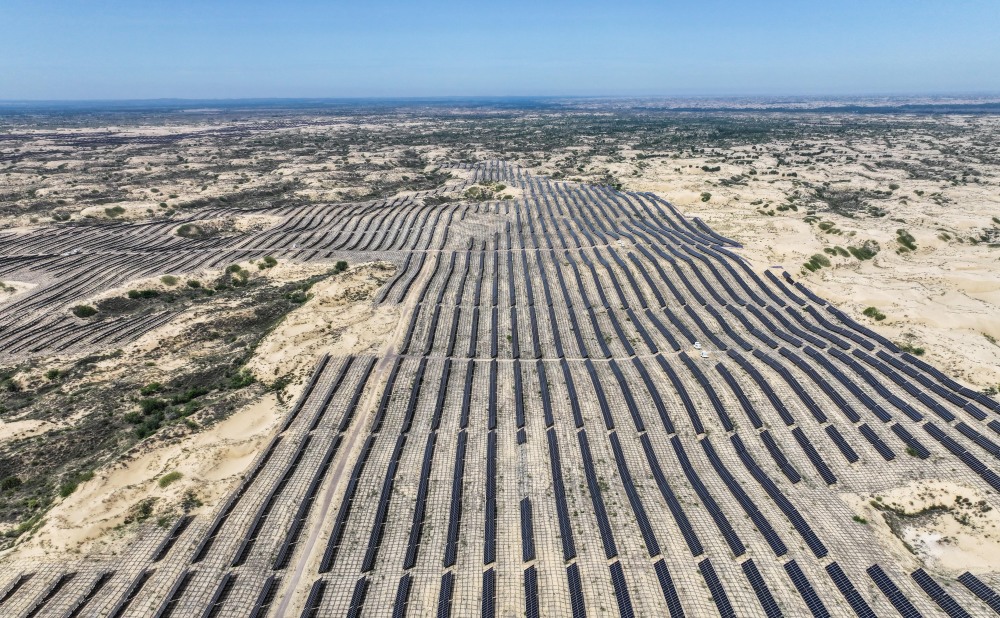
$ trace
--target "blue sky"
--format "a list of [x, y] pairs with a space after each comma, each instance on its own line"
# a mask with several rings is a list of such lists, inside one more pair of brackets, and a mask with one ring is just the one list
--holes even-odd
[[555, 95], [806, 95], [1000, 92], [1000, 0], [882, 0], [821, 2], [814, 0], [575, 1], [522, 0], [485, 2], [254, 0], [0, 0], [0, 100], [57, 99]]

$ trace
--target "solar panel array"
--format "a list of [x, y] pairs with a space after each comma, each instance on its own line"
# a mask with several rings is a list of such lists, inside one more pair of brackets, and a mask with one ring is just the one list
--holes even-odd
[[[454, 166], [465, 182], [504, 182], [518, 199], [484, 203], [423, 201], [420, 195], [373, 203], [283, 208], [282, 223], [233, 245], [198, 245], [163, 237], [166, 228], [121, 224], [78, 236], [90, 275], [78, 288], [91, 291], [146, 273], [207, 266], [265, 254], [301, 261], [391, 259], [399, 268], [374, 301], [405, 309], [397, 338], [379, 355], [322, 358], [275, 436], [250, 466], [235, 491], [208, 513], [179, 518], [165, 529], [151, 527], [117, 560], [63, 561], [0, 576], [0, 613], [7, 615], [341, 616], [654, 615], [684, 616], [977, 615], [1000, 608], [994, 579], [966, 574], [954, 582], [928, 568], [907, 573], [837, 495], [871, 493], [946, 469], [950, 479], [983, 492], [1000, 490], [993, 463], [1000, 454], [1000, 403], [945, 376], [822, 300], [788, 273], [758, 273], [738, 255], [740, 247], [656, 196], [538, 178], [515, 166], [495, 161]], [[15, 254], [0, 256], [0, 272], [48, 271], [53, 281], [23, 302], [26, 312], [61, 306], [77, 293], [66, 282], [83, 272], [58, 254], [71, 240], [51, 231], [28, 236]], [[60, 345], [81, 333], [44, 322], [21, 337], [0, 337], [0, 352]], [[101, 345], [92, 332], [64, 349]]]

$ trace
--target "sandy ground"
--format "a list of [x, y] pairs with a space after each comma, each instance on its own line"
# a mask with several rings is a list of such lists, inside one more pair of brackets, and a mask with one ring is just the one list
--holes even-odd
[[12, 280], [2, 281], [2, 287], [0, 287], [0, 304], [8, 301], [19, 295], [23, 294], [37, 286], [38, 285], [34, 283]]
[[[983, 495], [979, 491], [947, 481], [918, 481], [905, 486], [870, 495], [844, 494], [839, 495], [860, 517], [865, 519], [878, 541], [900, 560], [906, 569], [915, 569], [922, 566], [956, 575], [968, 570], [977, 573], [993, 572], [996, 568], [996, 558], [1000, 553], [1000, 512], [988, 506]], [[909, 516], [896, 518], [900, 522], [899, 535], [893, 533], [882, 511], [873, 506], [873, 501], [899, 511], [905, 511]], [[937, 512], [915, 515], [934, 506], [945, 507]]]
[[177, 234], [178, 229], [183, 225], [195, 225], [207, 231], [223, 236], [229, 236], [261, 232], [273, 226], [282, 221], [281, 217], [265, 215], [235, 215], [231, 216], [201, 219], [186, 221], [171, 230], [171, 234]]
[[[186, 493], [191, 491], [203, 505], [192, 512], [209, 511], [238, 484], [243, 472], [273, 434], [291, 403], [299, 393], [319, 354], [347, 355], [380, 349], [390, 340], [399, 323], [398, 307], [375, 308], [370, 301], [378, 289], [395, 272], [391, 263], [362, 264], [312, 287], [312, 298], [291, 313], [263, 340], [248, 365], [264, 381], [272, 381], [278, 373], [295, 375], [296, 381], [286, 390], [285, 403], [279, 403], [274, 393], [266, 393], [220, 422], [196, 433], [150, 446], [142, 442], [116, 464], [98, 470], [94, 477], [50, 510], [43, 525], [23, 543], [8, 551], [19, 559], [38, 558], [52, 559], [68, 553], [84, 555], [112, 555], [123, 547], [134, 528], [121, 525], [141, 500], [156, 499], [154, 519], [164, 514], [175, 518]], [[102, 362], [125, 366], [199, 321], [200, 315], [193, 311], [148, 334], [126, 348], [122, 358]], [[270, 279], [293, 281], [328, 270], [329, 265], [281, 264], [265, 271]], [[0, 439], [48, 430], [49, 423], [25, 421], [0, 425]], [[157, 480], [174, 471], [181, 473], [181, 478], [162, 489]], [[170, 371], [170, 363], [159, 363], [157, 370]], [[144, 282], [133, 282], [122, 289], [134, 289]], [[162, 286], [155, 277], [147, 283]]]
[[[609, 166], [622, 175], [626, 190], [652, 191], [671, 202], [685, 215], [700, 217], [716, 231], [745, 245], [738, 251], [758, 272], [780, 266], [821, 296], [832, 301], [862, 323], [890, 339], [925, 348], [924, 359], [978, 389], [1000, 386], [1000, 325], [1000, 249], [966, 241], [994, 224], [992, 217], [1000, 214], [1000, 197], [989, 187], [978, 184], [946, 186], [928, 180], [910, 180], [903, 174], [881, 170], [878, 177], [860, 166], [840, 164], [800, 173], [833, 180], [855, 188], [884, 189], [895, 182], [900, 186], [891, 199], [876, 202], [888, 211], [888, 216], [849, 218], [819, 209], [818, 219], [831, 222], [842, 234], [830, 234], [804, 221], [805, 206], [796, 211], [775, 211], [796, 190], [795, 179], [749, 181], [746, 185], [725, 187], [717, 185], [718, 178], [741, 173], [741, 168], [711, 159], [650, 159], [635, 177], [631, 165]], [[882, 250], [870, 261], [828, 256], [832, 266], [810, 273], [802, 265], [825, 248], [859, 246], [868, 239], [877, 242]], [[917, 251], [897, 255], [897, 229], [905, 229], [916, 238]], [[888, 317], [877, 322], [861, 313], [872, 305]], [[722, 166], [721, 172], [708, 174], [698, 168], [704, 164]], [[935, 192], [948, 200], [943, 207], [930, 197]], [[702, 192], [712, 193], [708, 202], [701, 201]], [[762, 207], [772, 210], [773, 216], [761, 215]]]
[[400, 320], [400, 309], [394, 306], [375, 307], [368, 301], [381, 284], [392, 275], [395, 267], [387, 263], [375, 263], [352, 268], [342, 275], [319, 282], [309, 290], [313, 296], [302, 308], [293, 312], [270, 334], [261, 342], [248, 366], [260, 380], [269, 381], [281, 373], [294, 372], [298, 374], [311, 369], [314, 357], [325, 352], [338, 356], [375, 352], [392, 334]]
[[22, 421], [4, 422], [0, 421], [0, 442], [12, 439], [21, 439], [49, 431], [59, 426], [57, 424], [42, 420], [20, 420]]

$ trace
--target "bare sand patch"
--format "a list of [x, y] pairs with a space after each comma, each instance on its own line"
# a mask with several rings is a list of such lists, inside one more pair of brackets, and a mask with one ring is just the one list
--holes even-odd
[[230, 216], [187, 220], [180, 223], [169, 232], [172, 234], [181, 235], [180, 230], [186, 226], [194, 226], [199, 230], [200, 234], [209, 235], [229, 236], [260, 232], [272, 227], [281, 221], [282, 217], [267, 215], [234, 215]]
[[908, 569], [926, 567], [956, 575], [968, 570], [977, 573], [1000, 571], [1000, 511], [993, 508], [981, 492], [949, 481], [928, 481], [915, 482], [871, 495], [840, 494], [841, 499], [853, 509], [859, 518], [866, 520], [878, 541]]
[[49, 431], [59, 426], [58, 424], [43, 420], [21, 420], [17, 421], [5, 422], [0, 421], [0, 442], [15, 439], [21, 439]]
[[6, 302], [36, 287], [36, 283], [18, 281], [14, 280], [7, 280], [0, 282], [0, 303]]
[[311, 298], [299, 309], [291, 313], [259, 344], [254, 357], [247, 365], [260, 380], [272, 380], [278, 375], [290, 372], [299, 373], [319, 354], [328, 353], [340, 356], [354, 354], [375, 353], [390, 339], [400, 320], [400, 309], [395, 306], [374, 307], [370, 301], [380, 286], [392, 275], [395, 267], [387, 263], [375, 263], [355, 267], [338, 276], [321, 281], [310, 289]]

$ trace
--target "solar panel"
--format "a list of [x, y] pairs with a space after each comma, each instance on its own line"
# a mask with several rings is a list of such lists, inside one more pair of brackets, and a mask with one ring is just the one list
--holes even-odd
[[921, 614], [916, 609], [879, 565], [875, 564], [868, 568], [867, 572], [876, 585], [883, 593], [904, 618], [921, 618]]
[[830, 614], [807, 578], [798, 565], [793, 559], [783, 565], [786, 572], [799, 592], [813, 616], [820, 618], [829, 618]]
[[452, 602], [454, 582], [454, 573], [451, 571], [446, 571], [442, 577], [436, 614], [437, 618], [450, 618]]
[[928, 574], [921, 568], [913, 572], [911, 576], [914, 580], [935, 602], [950, 618], [971, 618], [970, 614], [961, 607], [954, 598], [947, 594], [941, 586]]
[[619, 615], [623, 618], [634, 618], [634, 613], [628, 589], [620, 563], [615, 560], [609, 567], [610, 572], [615, 595], [619, 611]]
[[726, 593], [710, 560], [707, 558], [698, 563], [699, 569], [702, 575], [705, 580], [721, 618], [735, 618], [736, 614]]
[[742, 563], [741, 567], [744, 573], [751, 585], [764, 611], [767, 618], [778, 618], [784, 616], [774, 599], [764, 580], [752, 559], [749, 559]]

